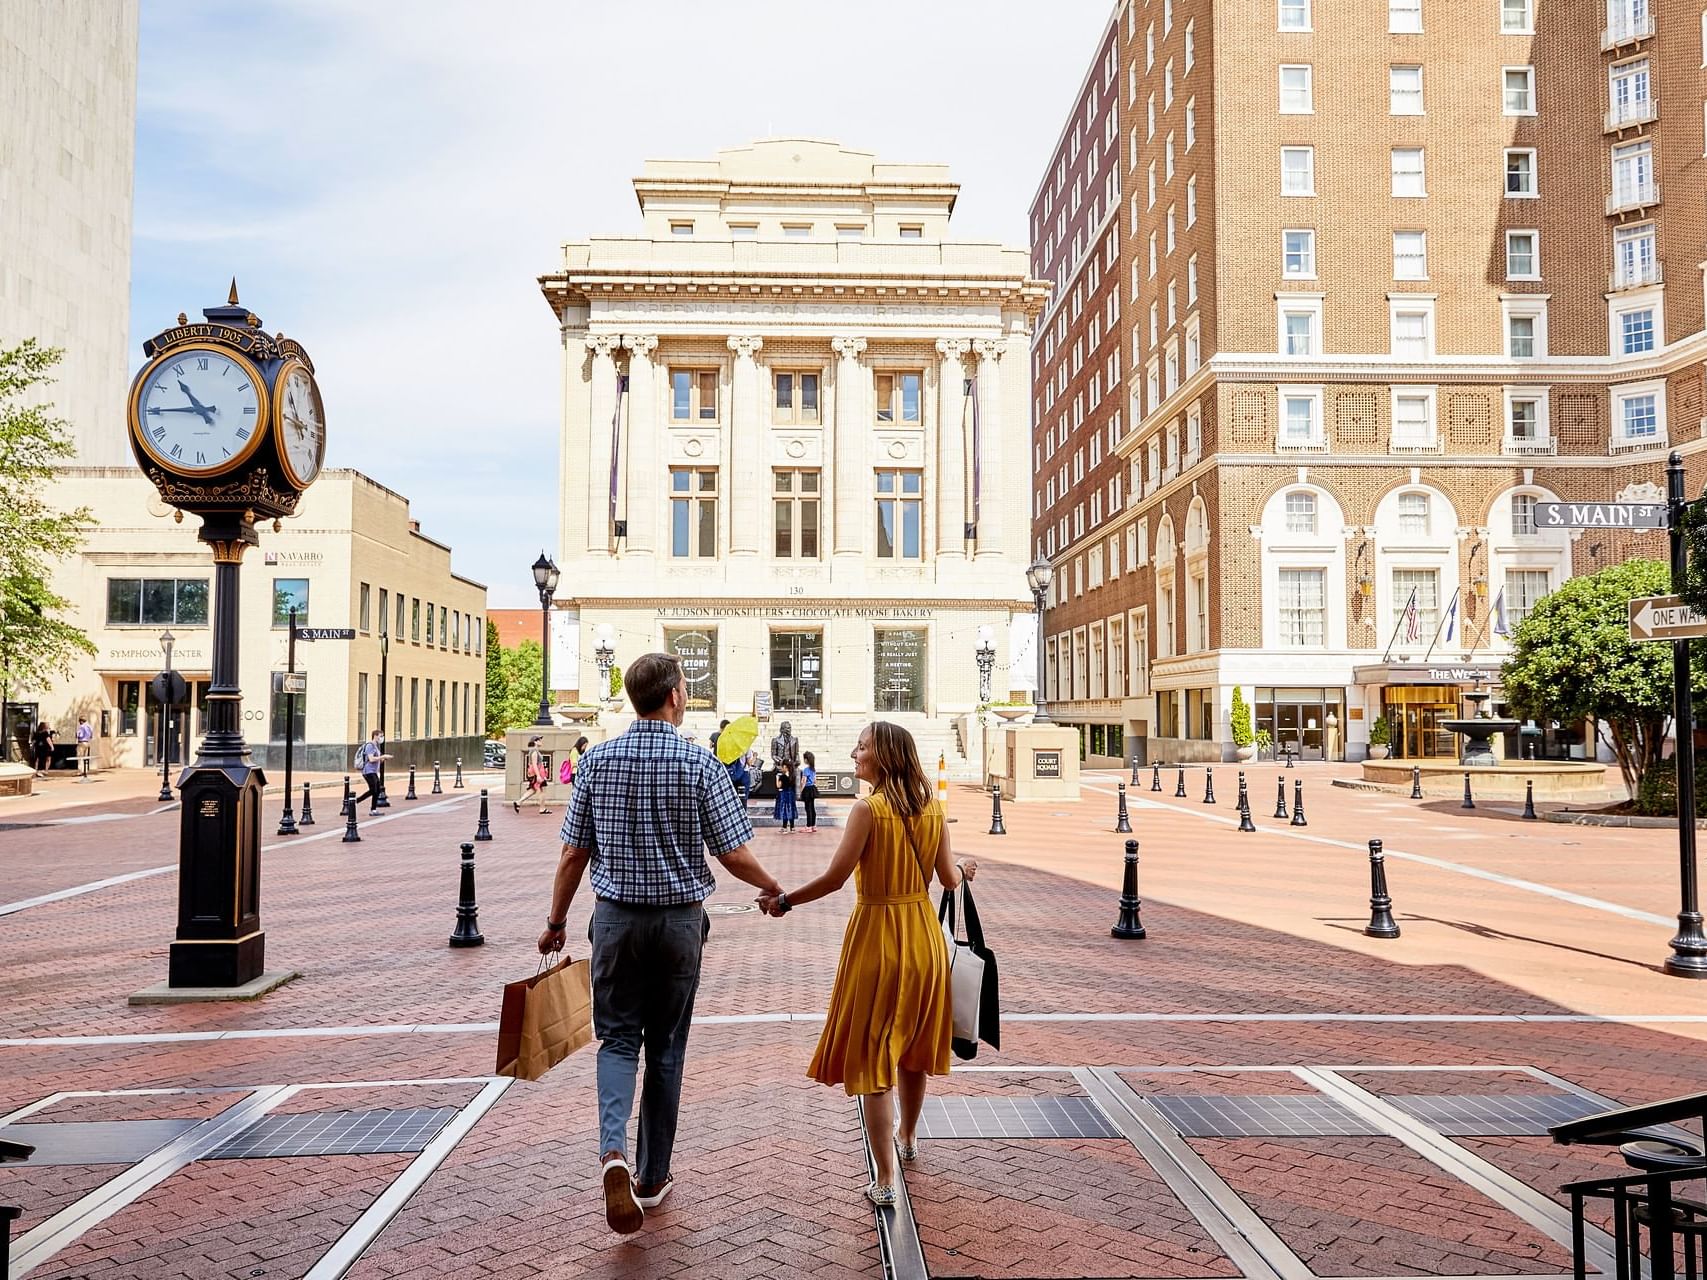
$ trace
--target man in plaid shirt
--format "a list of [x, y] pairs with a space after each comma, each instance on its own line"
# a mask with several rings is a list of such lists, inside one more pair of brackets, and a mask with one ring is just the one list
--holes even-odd
[[[709, 919], [701, 903], [716, 889], [705, 851], [717, 857], [725, 870], [769, 895], [782, 890], [748, 848], [753, 829], [725, 769], [713, 754], [678, 735], [687, 702], [681, 665], [674, 655], [654, 653], [638, 657], [624, 673], [624, 685], [638, 718], [624, 734], [589, 748], [577, 767], [576, 783], [561, 832], [563, 847], [546, 926], [537, 944], [544, 955], [563, 948], [569, 904], [588, 869], [596, 900], [590, 930], [594, 1023], [600, 1039], [597, 1067], [602, 1182], [608, 1224], [625, 1235], [641, 1228], [645, 1209], [660, 1205], [673, 1185], [670, 1171], [686, 1046]], [[626, 1158], [628, 1128], [641, 1049], [646, 1057], [635, 1170]]]

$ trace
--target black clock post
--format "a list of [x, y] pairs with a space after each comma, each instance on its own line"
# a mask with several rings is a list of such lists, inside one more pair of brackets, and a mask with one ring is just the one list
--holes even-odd
[[133, 383], [129, 404], [130, 439], [139, 464], [167, 503], [200, 519], [199, 540], [210, 548], [214, 562], [211, 684], [207, 696], [206, 730], [194, 762], [180, 773], [179, 903], [176, 935], [169, 948], [168, 982], [131, 995], [132, 1004], [254, 996], [296, 975], [265, 971], [265, 937], [260, 918], [260, 846], [265, 775], [253, 762], [241, 729], [240, 650], [240, 568], [246, 550], [258, 544], [257, 519], [278, 520], [294, 514], [303, 493], [319, 474], [325, 446], [324, 418], [311, 361], [298, 342], [262, 331], [260, 319], [239, 304], [234, 281], [226, 306], [204, 309], [205, 323], [179, 322], [143, 345], [149, 359]]

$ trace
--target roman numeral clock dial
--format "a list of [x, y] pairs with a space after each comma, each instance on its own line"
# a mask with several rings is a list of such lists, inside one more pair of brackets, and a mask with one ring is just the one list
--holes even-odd
[[238, 355], [212, 348], [179, 348], [154, 363], [139, 391], [136, 405], [137, 423], [143, 449], [162, 465], [181, 474], [214, 475], [231, 469], [246, 461], [264, 435], [262, 380], [256, 368]]

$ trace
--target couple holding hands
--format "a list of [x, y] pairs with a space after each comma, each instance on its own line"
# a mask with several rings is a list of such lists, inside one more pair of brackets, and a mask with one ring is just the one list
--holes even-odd
[[[790, 892], [765, 870], [748, 847], [753, 829], [722, 765], [676, 733], [686, 711], [681, 666], [672, 654], [646, 654], [625, 671], [625, 687], [638, 718], [627, 731], [587, 752], [570, 806], [541, 953], [563, 948], [569, 904], [585, 872], [597, 896], [590, 930], [594, 1023], [600, 1042], [597, 1065], [602, 1183], [607, 1221], [619, 1234], [636, 1231], [674, 1188], [670, 1170], [685, 1052], [709, 918], [701, 905], [716, 887], [704, 854], [717, 858], [724, 870], [760, 890], [758, 905], [773, 918], [835, 892], [853, 875], [857, 894], [843, 943], [824, 1029], [806, 1074], [863, 1098], [865, 1130], [877, 1172], [865, 1195], [880, 1207], [897, 1201], [898, 1162], [917, 1158], [916, 1129], [929, 1076], [949, 1073], [952, 1017], [947, 946], [928, 892], [933, 877], [950, 890], [977, 875], [973, 859], [954, 860], [942, 813], [907, 730], [881, 720], [865, 727], [852, 754], [855, 772], [871, 791], [851, 807], [841, 841], [824, 872]], [[628, 1159], [627, 1131], [641, 1052], [647, 1059], [634, 1164]]]

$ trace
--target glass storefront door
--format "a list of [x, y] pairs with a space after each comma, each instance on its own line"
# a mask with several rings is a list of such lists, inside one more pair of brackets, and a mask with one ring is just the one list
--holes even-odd
[[1415, 760], [1433, 758], [1456, 759], [1458, 755], [1458, 737], [1440, 726], [1440, 721], [1459, 716], [1458, 688], [1454, 686], [1389, 686], [1384, 693], [1385, 712], [1392, 734], [1392, 753], [1394, 758]]
[[778, 711], [819, 712], [822, 706], [823, 636], [821, 631], [802, 632], [772, 632], [770, 638], [770, 678], [773, 707]]
[[1313, 688], [1257, 688], [1256, 727], [1269, 731], [1276, 759], [1289, 755], [1304, 760], [1342, 759], [1344, 755], [1344, 724], [1343, 693], [1340, 689]]

